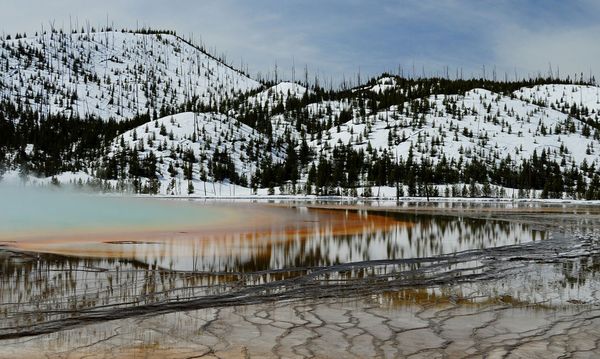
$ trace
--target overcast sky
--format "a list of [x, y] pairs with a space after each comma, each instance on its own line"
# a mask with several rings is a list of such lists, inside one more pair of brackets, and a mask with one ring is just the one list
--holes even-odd
[[272, 72], [275, 64], [290, 76], [293, 62], [299, 74], [306, 63], [311, 73], [318, 73], [322, 79], [354, 78], [359, 70], [365, 76], [388, 71], [396, 72], [401, 65], [407, 75], [414, 69], [420, 75], [424, 69], [426, 74], [444, 73], [447, 65], [452, 76], [462, 67], [464, 76], [481, 75], [484, 64], [489, 77], [495, 65], [499, 78], [508, 73], [512, 78], [516, 70], [522, 76], [548, 72], [550, 64], [555, 71], [560, 68], [561, 75], [584, 72], [587, 78], [589, 71], [600, 72], [600, 0], [496, 0], [492, 1], [482, 0], [338, 0], [116, 0], [3, 0], [0, 15], [0, 29], [7, 33], [26, 32], [30, 35], [53, 20], [68, 29], [70, 16], [74, 25], [78, 20], [80, 27], [87, 20], [96, 25], [105, 25], [107, 16], [116, 27], [136, 28], [136, 24], [176, 30], [180, 35], [194, 34], [195, 38], [225, 54], [237, 66], [242, 58], [253, 74]]

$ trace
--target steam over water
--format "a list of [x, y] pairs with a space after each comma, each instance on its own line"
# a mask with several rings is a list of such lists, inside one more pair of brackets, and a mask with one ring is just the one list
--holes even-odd
[[104, 197], [74, 193], [58, 190], [48, 190], [1, 186], [0, 191], [0, 239], [36, 234], [45, 235], [58, 235], [72, 232], [85, 233], [112, 230], [167, 229], [196, 228], [228, 219], [232, 212], [222, 207], [208, 206], [201, 206], [193, 203], [164, 201], [138, 198]]

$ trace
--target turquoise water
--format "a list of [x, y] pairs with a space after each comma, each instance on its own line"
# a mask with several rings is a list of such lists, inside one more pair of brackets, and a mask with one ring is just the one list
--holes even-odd
[[101, 230], [107, 228], [155, 228], [166, 227], [171, 228], [196, 226], [213, 222], [224, 216], [224, 210], [216, 207], [201, 205], [189, 202], [174, 202], [152, 199], [102, 197], [98, 196], [57, 191], [15, 187], [0, 187], [0, 234], [26, 232], [53, 232], [63, 230]]

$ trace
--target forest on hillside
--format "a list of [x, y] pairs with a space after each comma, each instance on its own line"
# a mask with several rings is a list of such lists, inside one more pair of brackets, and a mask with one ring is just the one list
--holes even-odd
[[[66, 172], [84, 173], [95, 179], [96, 186], [105, 190], [129, 190], [141, 193], [160, 193], [166, 184], [181, 180], [193, 187], [193, 182], [226, 182], [255, 190], [282, 188], [295, 194], [340, 195], [371, 195], [369, 188], [376, 186], [396, 187], [398, 196], [447, 196], [488, 197], [510, 188], [518, 191], [520, 198], [535, 190], [544, 198], [600, 199], [600, 171], [596, 152], [600, 146], [599, 99], [583, 101], [583, 95], [594, 97], [595, 79], [546, 77], [517, 80], [466, 79], [443, 77], [410, 78], [387, 73], [351, 86], [343, 84], [338, 88], [320, 86], [319, 79], [280, 83], [268, 79], [258, 83], [190, 43], [172, 33], [145, 31], [140, 34], [120, 33], [124, 43], [136, 44], [140, 49], [117, 46], [120, 41], [97, 33], [99, 44], [120, 49], [112, 58], [116, 68], [103, 68], [104, 76], [72, 54], [73, 48], [86, 48], [89, 62], [101, 48], [68, 43], [67, 34], [51, 34], [53, 40], [2, 39], [0, 62], [6, 72], [15, 71], [11, 78], [0, 78], [0, 173], [17, 170], [21, 176], [54, 177]], [[174, 75], [166, 52], [153, 59], [165, 67], [155, 66], [150, 83], [139, 64], [126, 64], [127, 59], [137, 60], [151, 41], [161, 51], [187, 52], [184, 60], [197, 67], [193, 76], [176, 67]], [[56, 76], [86, 83], [87, 94], [68, 86], [57, 87]], [[96, 101], [96, 110], [76, 111], [83, 98]], [[183, 126], [175, 117], [183, 113], [194, 113], [192, 124]], [[95, 38], [84, 30], [75, 33], [83, 45]], [[65, 53], [49, 55], [46, 44], [54, 44]], [[15, 75], [26, 88], [28, 81], [37, 85], [21, 93]], [[146, 101], [139, 101], [138, 85]], [[557, 100], [549, 91], [562, 92]], [[200, 84], [208, 88], [201, 96]], [[102, 103], [114, 112], [103, 111]], [[206, 83], [203, 76], [215, 76]], [[202, 61], [196, 51], [207, 56]], [[235, 87], [244, 82], [243, 91]], [[139, 39], [139, 35], [156, 37]], [[48, 102], [51, 93], [54, 104]]]

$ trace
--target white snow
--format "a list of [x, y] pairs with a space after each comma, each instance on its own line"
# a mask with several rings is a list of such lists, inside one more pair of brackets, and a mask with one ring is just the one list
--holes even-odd
[[42, 112], [85, 115], [92, 114], [104, 119], [113, 118], [118, 120], [125, 119], [154, 110], [159, 111], [163, 105], [178, 106], [189, 100], [195, 99], [204, 104], [215, 104], [227, 96], [231, 96], [261, 87], [260, 83], [228, 67], [174, 35], [164, 35], [113, 32], [65, 34], [56, 33], [19, 39], [5, 40], [0, 48], [0, 95], [26, 102], [34, 109]]
[[[209, 163], [217, 149], [220, 153], [227, 152], [233, 161], [237, 173], [248, 178], [256, 171], [256, 161], [251, 161], [248, 154], [252, 153], [259, 158], [270, 156], [277, 162], [283, 161], [284, 149], [275, 149], [269, 154], [265, 153], [262, 148], [267, 141], [264, 135], [226, 115], [213, 113], [205, 113], [197, 114], [188, 112], [162, 118], [140, 126], [121, 135], [113, 143], [111, 156], [124, 149], [132, 150], [136, 149], [140, 158], [145, 158], [151, 151], [159, 159], [158, 168], [163, 189], [166, 190], [170, 182], [174, 180], [176, 184], [185, 183], [184, 190], [187, 190], [187, 182], [183, 181], [183, 152], [192, 150], [197, 162], [193, 166], [193, 179], [200, 181], [202, 171], [209, 180]], [[169, 165], [173, 165], [179, 174], [173, 179], [168, 172]], [[216, 191], [212, 182], [209, 187], [212, 193]], [[204, 182], [201, 188], [204, 192]]]

